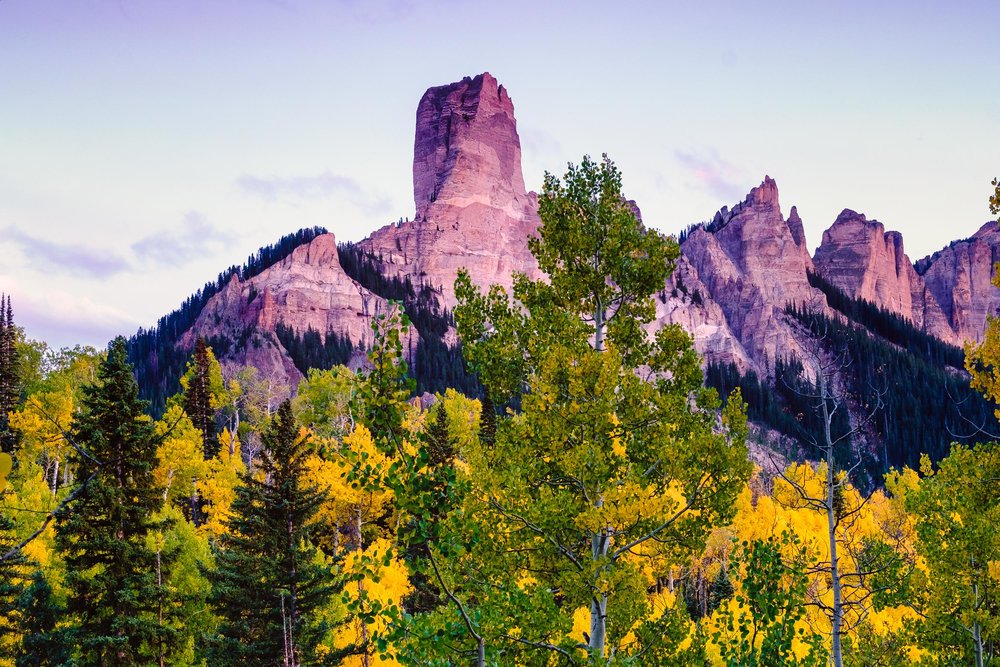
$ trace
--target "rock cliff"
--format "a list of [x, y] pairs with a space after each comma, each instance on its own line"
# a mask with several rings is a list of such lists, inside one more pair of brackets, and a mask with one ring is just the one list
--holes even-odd
[[[808, 284], [807, 272], [814, 266], [807, 250], [801, 220], [793, 206], [787, 221], [781, 214], [776, 181], [766, 176], [760, 186], [753, 188], [745, 200], [732, 208], [725, 207], [717, 213], [710, 224], [700, 226], [690, 233], [682, 246], [682, 252], [705, 288], [707, 298], [719, 308], [730, 331], [758, 371], [764, 371], [778, 355], [802, 354], [801, 345], [786, 318], [784, 308], [788, 303], [805, 304], [815, 308], [826, 308], [825, 296]], [[740, 349], [731, 343], [728, 349]]]
[[982, 226], [971, 238], [954, 242], [947, 247], [917, 262], [915, 271], [922, 276], [928, 292], [937, 302], [957, 341], [978, 341], [982, 340], [988, 316], [997, 314], [1000, 303], [1000, 290], [992, 285], [991, 280], [996, 262], [1000, 261], [1000, 225], [994, 220]]
[[[729, 362], [766, 376], [776, 357], [805, 356], [802, 333], [783, 311], [790, 302], [829, 312], [824, 294], [809, 285], [807, 273], [814, 270], [853, 297], [868, 299], [911, 320], [917, 326], [948, 342], [980, 339], [988, 316], [1000, 307], [1000, 290], [990, 284], [993, 264], [1000, 258], [1000, 225], [990, 222], [969, 239], [958, 242], [913, 265], [905, 253], [901, 234], [846, 208], [824, 235], [814, 258], [808, 252], [802, 219], [794, 206], [783, 216], [776, 182], [768, 176], [740, 202], [720, 210], [709, 223], [697, 226], [685, 239], [677, 269], [661, 290], [650, 332], [672, 323], [688, 329], [705, 361]], [[417, 107], [413, 159], [414, 219], [381, 228], [359, 244], [385, 276], [409, 277], [414, 285], [431, 285], [445, 308], [455, 305], [452, 286], [460, 268], [467, 267], [475, 283], [483, 287], [498, 283], [509, 288], [515, 271], [541, 277], [527, 244], [539, 225], [536, 194], [527, 192], [521, 170], [521, 150], [511, 97], [492, 75], [485, 73], [426, 91]], [[351, 279], [341, 267], [333, 235], [321, 235], [253, 278], [234, 278], [207, 303], [179, 345], [191, 346], [198, 335], [236, 340], [228, 361], [253, 364], [285, 381], [295, 382], [300, 375], [273, 333], [279, 322], [299, 332], [312, 328], [324, 335], [331, 330], [361, 346], [370, 344], [370, 318], [385, 307], [385, 300]], [[445, 344], [454, 344], [453, 331], [441, 338]]]
[[917, 327], [948, 342], [958, 342], [955, 333], [950, 326], [935, 297], [929, 293], [923, 279], [917, 272], [904, 250], [903, 237], [898, 231], [885, 231], [882, 223], [845, 208], [831, 227], [824, 232], [822, 242], [814, 255], [814, 263], [817, 273], [852, 297], [867, 300], [909, 320]]
[[279, 323], [300, 333], [312, 328], [324, 336], [331, 331], [362, 347], [371, 346], [371, 318], [386, 308], [386, 301], [353, 281], [340, 266], [334, 234], [324, 234], [295, 250], [280, 262], [245, 281], [233, 275], [223, 289], [208, 301], [193, 325], [180, 339], [181, 347], [192, 347], [197, 337], [224, 338], [234, 343], [232, 352], [222, 357], [224, 362], [253, 365], [274, 380], [294, 387], [302, 376], [274, 333]]
[[908, 319], [917, 327], [949, 343], [960, 345], [967, 340], [981, 341], [988, 315], [996, 313], [1000, 303], [1000, 291], [991, 284], [994, 264], [1000, 259], [1000, 231], [996, 222], [987, 223], [971, 238], [954, 243], [913, 265], [905, 252], [901, 233], [893, 231], [886, 232], [882, 223], [846, 208], [826, 232], [814, 258], [816, 272], [851, 296], [868, 300]]
[[526, 192], [521, 167], [521, 153], [511, 97], [492, 75], [485, 73], [444, 86], [431, 88], [424, 94], [417, 108], [413, 168], [415, 220], [385, 226], [359, 244], [378, 259], [387, 275], [409, 275], [414, 284], [426, 283], [438, 290], [446, 307], [454, 305], [453, 284], [460, 268], [467, 268], [474, 282], [484, 287], [497, 282], [510, 288], [514, 271], [537, 275], [537, 266], [527, 247], [527, 239], [539, 225], [536, 196]]

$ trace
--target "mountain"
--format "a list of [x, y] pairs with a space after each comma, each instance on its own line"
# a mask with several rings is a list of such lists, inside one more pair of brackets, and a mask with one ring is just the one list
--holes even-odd
[[[806, 246], [802, 223], [794, 206], [786, 219], [781, 212], [777, 183], [767, 176], [764, 181], [731, 209], [724, 207], [716, 213], [711, 223], [697, 226], [687, 234], [681, 246], [683, 255], [693, 268], [698, 280], [705, 288], [702, 300], [717, 304], [737, 344], [743, 349], [746, 363], [760, 373], [773, 366], [776, 357], [792, 354], [804, 359], [803, 340], [783, 312], [788, 304], [805, 304], [812, 308], [826, 309], [825, 295], [810, 285], [807, 276], [814, 266]], [[718, 361], [710, 347], [702, 344], [699, 349], [708, 361]]]
[[[514, 272], [541, 277], [527, 243], [540, 224], [536, 194], [525, 189], [513, 99], [488, 72], [427, 90], [417, 105], [413, 162], [414, 218], [385, 226], [356, 244], [338, 244], [332, 235], [316, 229], [289, 236], [240, 269], [232, 268], [149, 331], [140, 331], [130, 344], [144, 393], [158, 405], [174, 390], [188, 353], [199, 336], [210, 340], [224, 366], [253, 365], [273, 381], [294, 387], [310, 365], [361, 364], [370, 341], [372, 318], [386, 308], [388, 299], [402, 300], [416, 327], [406, 343], [421, 390], [457, 386], [474, 392], [476, 382], [465, 372], [447, 311], [456, 304], [451, 286], [463, 266], [476, 284], [511, 286]], [[987, 317], [1000, 307], [1000, 291], [990, 283], [994, 264], [1000, 257], [1000, 226], [991, 222], [969, 237], [913, 264], [905, 253], [901, 234], [846, 208], [826, 231], [814, 256], [810, 256], [801, 218], [795, 205], [783, 214], [776, 182], [768, 176], [743, 199], [683, 233], [678, 267], [658, 295], [656, 317], [649, 330], [676, 323], [689, 331], [710, 372], [719, 383], [742, 383], [748, 393], [775, 392], [776, 398], [762, 398], [758, 418], [788, 425], [790, 397], [782, 398], [776, 374], [803, 361], [802, 377], [808, 381], [814, 344], [808, 328], [820, 320], [852, 340], [856, 353], [870, 339], [879, 349], [863, 353], [914, 373], [933, 374], [939, 392], [960, 375], [962, 341], [980, 341]], [[935, 418], [922, 437], [947, 439], [949, 417]], [[863, 394], [867, 368], [843, 385]], [[887, 417], [875, 441], [893, 434]], [[910, 385], [904, 374], [893, 381]]]

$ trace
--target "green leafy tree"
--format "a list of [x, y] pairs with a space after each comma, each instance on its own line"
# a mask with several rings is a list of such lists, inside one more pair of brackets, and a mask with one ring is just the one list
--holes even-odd
[[309, 439], [301, 434], [288, 401], [283, 402], [263, 435], [261, 475], [244, 474], [235, 495], [227, 532], [221, 538], [215, 553], [216, 569], [207, 572], [211, 585], [210, 603], [221, 619], [218, 629], [208, 638], [208, 665], [292, 665], [313, 664], [316, 647], [326, 632], [317, 612], [328, 604], [335, 591], [334, 573], [320, 559], [308, 536], [325, 493], [304, 481], [306, 459], [310, 449]]
[[56, 546], [66, 565], [67, 611], [78, 664], [119, 666], [151, 664], [171, 651], [173, 632], [166, 623], [164, 608], [168, 605], [167, 591], [159, 582], [172, 564], [172, 554], [155, 552], [146, 542], [151, 532], [163, 528], [153, 517], [164, 508], [163, 494], [154, 481], [156, 437], [126, 357], [126, 342], [120, 337], [111, 342], [106, 360], [98, 367], [98, 383], [83, 388], [83, 409], [73, 422], [71, 437], [74, 447], [74, 462], [81, 480], [70, 511], [58, 515]]
[[990, 196], [989, 203], [989, 207], [992, 214], [996, 215], [1000, 215], [1000, 179], [995, 178], [991, 183], [994, 187], [994, 193]]
[[[643, 632], [663, 619], [650, 608], [640, 562], [664, 569], [700, 550], [711, 527], [731, 519], [734, 499], [751, 472], [744, 443], [746, 428], [742, 400], [731, 400], [723, 414], [724, 431], [717, 431], [718, 395], [703, 388], [700, 364], [689, 335], [677, 326], [664, 327], [651, 337], [645, 328], [655, 315], [653, 295], [662, 290], [679, 252], [676, 242], [642, 226], [621, 193], [621, 174], [606, 156], [600, 163], [585, 158], [579, 166], [570, 165], [564, 181], [547, 174], [539, 205], [542, 224], [530, 246], [549, 281], [515, 277], [513, 301], [496, 285], [483, 295], [463, 272], [456, 283], [456, 320], [465, 351], [491, 397], [520, 403], [521, 411], [498, 420], [493, 450], [474, 453], [473, 495], [483, 503], [475, 512], [493, 526], [487, 540], [506, 554], [504, 581], [515, 582], [529, 575], [534, 617], [522, 614], [496, 639], [576, 663], [615, 664], [659, 654], [663, 665], [670, 651], [655, 645], [638, 646], [625, 640], [631, 631], [656, 645], [663, 633]], [[580, 637], [566, 637], [573, 610], [589, 609], [589, 630]]]
[[917, 629], [922, 645], [943, 658], [983, 667], [1000, 649], [1000, 547], [1000, 494], [997, 489], [1000, 478], [1000, 449], [995, 443], [969, 448], [954, 444], [950, 456], [940, 462], [935, 472], [926, 456], [923, 468], [924, 477], [916, 490], [906, 496], [906, 506], [916, 521], [917, 551], [925, 561], [926, 575], [922, 586], [915, 586], [916, 605], [923, 618]]
[[360, 416], [360, 407], [357, 403], [354, 373], [342, 365], [328, 370], [310, 368], [306, 377], [300, 381], [292, 406], [297, 420], [308, 428], [319, 438], [342, 438], [350, 433], [354, 425]]
[[[809, 563], [808, 555], [793, 536], [785, 532], [781, 537], [744, 543], [734, 556], [733, 566], [743, 570], [741, 585], [731, 603], [723, 603], [713, 619], [718, 627], [712, 639], [719, 646], [722, 659], [728, 667], [767, 667], [778, 665], [823, 667], [827, 662], [822, 636], [811, 632], [805, 622]], [[801, 658], [798, 645], [805, 649]]]

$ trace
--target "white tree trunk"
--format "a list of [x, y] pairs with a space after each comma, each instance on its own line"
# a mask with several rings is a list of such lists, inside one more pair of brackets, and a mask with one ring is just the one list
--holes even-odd
[[844, 613], [837, 547], [836, 527], [837, 523], [835, 495], [837, 481], [834, 469], [834, 448], [831, 431], [832, 416], [828, 408], [826, 381], [821, 372], [818, 379], [822, 404], [822, 412], [827, 470], [826, 477], [827, 494], [826, 505], [830, 559], [830, 572], [833, 597], [833, 608], [831, 622], [832, 645], [831, 650], [831, 660], [833, 667], [843, 667], [842, 644], [843, 620]]

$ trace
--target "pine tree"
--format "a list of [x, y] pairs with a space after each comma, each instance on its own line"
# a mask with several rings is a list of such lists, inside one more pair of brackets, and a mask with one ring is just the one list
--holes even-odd
[[12, 453], [16, 442], [16, 437], [9, 427], [9, 413], [17, 407], [19, 401], [20, 381], [17, 354], [17, 343], [18, 331], [14, 324], [11, 300], [9, 296], [3, 294], [0, 298], [0, 451]]
[[[23, 588], [23, 579], [26, 575], [27, 560], [18, 550], [14, 556], [0, 561], [0, 659], [12, 657], [15, 647], [12, 642], [20, 630], [17, 609], [17, 602]], [[7, 515], [0, 513], [0, 556], [9, 553], [17, 544], [14, 532], [15, 524]]]
[[428, 435], [428, 444], [431, 464], [436, 466], [441, 465], [450, 465], [454, 462], [455, 452], [450, 440], [448, 419], [443, 400], [439, 400], [435, 408], [434, 418], [430, 425]]
[[484, 389], [483, 394], [479, 438], [484, 447], [491, 448], [495, 442], [497, 422], [497, 417], [494, 404], [491, 399], [489, 391]]
[[53, 592], [42, 570], [36, 570], [30, 578], [30, 583], [21, 595], [18, 603], [19, 611], [23, 620], [21, 645], [16, 658], [15, 667], [54, 667], [65, 664], [71, 655], [63, 631], [56, 626], [63, 610], [53, 598]]
[[209, 600], [222, 620], [216, 635], [208, 639], [208, 664], [213, 666], [232, 665], [299, 665], [312, 663], [316, 646], [325, 630], [317, 618], [317, 611], [330, 600], [334, 590], [332, 572], [317, 561], [317, 550], [309, 543], [309, 533], [326, 493], [304, 482], [305, 466], [309, 448], [308, 439], [300, 435], [289, 402], [285, 400], [263, 437], [262, 477], [244, 473], [231, 509], [232, 513], [216, 553], [217, 570], [207, 573], [213, 586]]
[[427, 557], [430, 540], [426, 538], [434, 533], [434, 525], [440, 522], [451, 508], [453, 501], [449, 496], [453, 482], [455, 451], [450, 439], [448, 419], [443, 398], [436, 403], [425, 438], [427, 471], [421, 477], [426, 487], [424, 491], [428, 499], [428, 510], [414, 517], [410, 521], [433, 525], [428, 529], [417, 526], [412, 530], [404, 530], [403, 535], [406, 542], [405, 556], [410, 562], [413, 572], [410, 578], [413, 590], [403, 601], [404, 606], [410, 614], [430, 612], [440, 606], [441, 590], [434, 582], [424, 561]]
[[149, 665], [170, 649], [171, 634], [162, 615], [168, 601], [159, 582], [172, 563], [171, 553], [156, 554], [146, 543], [150, 532], [162, 527], [152, 517], [164, 507], [162, 491], [154, 482], [156, 440], [152, 422], [145, 413], [146, 403], [138, 399], [138, 389], [126, 356], [126, 342], [121, 336], [111, 343], [106, 360], [98, 368], [98, 383], [83, 388], [83, 411], [74, 421], [71, 431], [78, 477], [85, 486], [68, 514], [58, 517], [56, 546], [66, 564], [67, 612], [79, 664], [112, 666]]
[[219, 404], [215, 395], [217, 387], [212, 385], [221, 385], [221, 372], [211, 350], [203, 337], [199, 337], [185, 376], [181, 381], [184, 388], [183, 407], [195, 427], [201, 431], [205, 460], [213, 458], [218, 452], [219, 445], [216, 428], [216, 414]]

